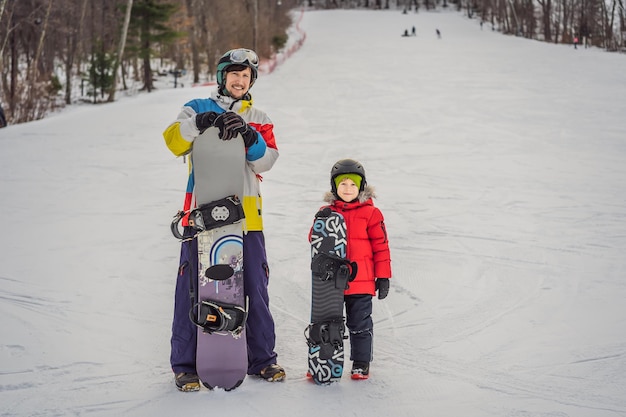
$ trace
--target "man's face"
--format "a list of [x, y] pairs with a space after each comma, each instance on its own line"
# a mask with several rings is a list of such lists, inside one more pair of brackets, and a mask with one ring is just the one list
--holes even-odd
[[228, 92], [230, 96], [236, 99], [241, 99], [247, 92], [249, 90], [252, 78], [252, 73], [250, 68], [246, 68], [240, 71], [230, 71], [226, 73], [226, 80], [225, 87]]

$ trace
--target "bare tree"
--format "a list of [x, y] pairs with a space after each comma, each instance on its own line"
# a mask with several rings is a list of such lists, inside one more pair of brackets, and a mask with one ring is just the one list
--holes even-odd
[[117, 77], [118, 69], [122, 60], [128, 32], [132, 9], [133, 4], [133, 0], [127, 0], [124, 22], [121, 34], [119, 41], [118, 46], [116, 57], [112, 68], [113, 74], [113, 81], [112, 81], [108, 96], [108, 101], [112, 103], [115, 99], [115, 94], [117, 86]]
[[87, 0], [82, 0], [79, 10], [66, 3], [65, 13], [62, 15], [66, 18], [62, 20], [63, 26], [60, 30], [66, 33], [66, 48], [65, 56], [60, 58], [65, 61], [65, 104], [71, 104], [72, 96], [72, 90], [74, 75], [74, 68], [78, 58], [79, 49], [81, 42], [83, 31], [87, 5]]
[[198, 28], [195, 21], [194, 16], [194, 4], [193, 0], [186, 0], [187, 15], [189, 19], [190, 24], [189, 33], [189, 38], [191, 49], [191, 55], [193, 74], [193, 82], [198, 84], [199, 80], [200, 70], [200, 66], [198, 44]]
[[551, 18], [552, 16], [552, 0], [537, 0], [542, 10], [542, 16], [543, 30], [544, 40], [547, 42], [551, 42], [552, 38]]
[[52, 0], [48, 0], [48, 6], [46, 10], [45, 18], [43, 20], [43, 24], [39, 39], [38, 45], [34, 57], [32, 65], [29, 68], [27, 75], [27, 80], [30, 80], [32, 82], [36, 81], [37, 75], [38, 63], [42, 52], [51, 9], [52, 7]]

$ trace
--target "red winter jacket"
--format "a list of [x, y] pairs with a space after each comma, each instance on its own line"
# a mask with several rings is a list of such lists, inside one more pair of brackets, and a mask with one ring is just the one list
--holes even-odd
[[349, 288], [345, 291], [345, 295], [358, 294], [365, 294], [376, 295], [375, 278], [391, 278], [391, 265], [387, 234], [382, 213], [379, 209], [374, 206], [373, 200], [375, 196], [372, 187], [367, 186], [359, 195], [358, 200], [350, 203], [346, 203], [338, 199], [331, 193], [327, 193], [324, 200], [329, 203], [328, 207], [344, 216], [346, 222], [348, 242], [347, 257], [350, 261], [357, 262], [358, 266], [357, 275], [353, 281], [349, 283]]

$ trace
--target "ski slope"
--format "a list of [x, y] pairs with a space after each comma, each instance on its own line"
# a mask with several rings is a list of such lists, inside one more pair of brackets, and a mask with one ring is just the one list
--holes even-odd
[[[302, 48], [272, 73], [261, 76], [252, 91], [256, 104], [273, 118], [281, 157], [263, 181], [266, 235], [271, 272], [270, 296], [277, 327], [277, 353], [289, 376], [284, 383], [272, 384], [250, 377], [236, 391], [177, 392], [169, 365], [169, 340], [179, 245], [169, 233], [169, 220], [182, 205], [187, 167], [167, 151], [161, 133], [188, 99], [209, 95], [210, 87], [164, 89], [97, 106], [75, 106], [49, 118], [0, 130], [0, 218], [0, 416], [182, 416], [201, 415], [250, 416], [305, 416], [626, 417], [626, 101], [625, 56], [504, 36], [455, 13], [402, 14], [398, 11], [306, 11], [300, 25], [308, 36]], [[376, 202], [386, 216], [394, 274], [389, 298], [374, 302], [375, 346], [370, 380], [318, 387], [306, 380], [306, 347], [302, 333], [311, 313], [308, 229], [329, 185], [329, 169], [337, 159], [359, 158], [379, 196]], [[402, 38], [400, 33], [416, 25], [417, 37]]]

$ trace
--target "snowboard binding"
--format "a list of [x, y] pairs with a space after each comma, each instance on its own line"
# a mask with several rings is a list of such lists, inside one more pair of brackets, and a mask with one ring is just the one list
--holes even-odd
[[[189, 211], [179, 211], [174, 217], [171, 223], [170, 228], [173, 236], [182, 241], [188, 241], [193, 239], [202, 232], [238, 222], [245, 218], [242, 203], [236, 195], [232, 195], [222, 199], [204, 204], [197, 208]], [[191, 237], [184, 237], [180, 232], [178, 226], [182, 219], [188, 216], [188, 224], [195, 232]]]
[[319, 358], [324, 360], [332, 358], [335, 351], [339, 348], [343, 348], [343, 340], [348, 338], [345, 333], [344, 317], [337, 317], [328, 321], [317, 323], [312, 323], [306, 328], [304, 333], [308, 346], [311, 348], [319, 346]]
[[[205, 332], [210, 334], [217, 333], [230, 334], [235, 338], [239, 337], [244, 330], [248, 315], [248, 300], [246, 297], [246, 304], [245, 308], [235, 305], [226, 303], [207, 300], [194, 304], [191, 309], [189, 315], [191, 321]], [[196, 317], [196, 310], [199, 311]]]
[[335, 288], [340, 289], [348, 289], [348, 282], [355, 279], [357, 272], [357, 264], [339, 256], [331, 253], [319, 253], [314, 255], [311, 262], [311, 268], [313, 275], [317, 277], [322, 281], [335, 280]]

